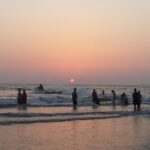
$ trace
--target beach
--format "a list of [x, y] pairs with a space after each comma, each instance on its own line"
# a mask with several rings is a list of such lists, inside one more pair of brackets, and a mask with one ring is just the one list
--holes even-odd
[[0, 104], [0, 150], [150, 150], [150, 44], [150, 0], [50, 0], [0, 0]]
[[80, 107], [75, 111], [70, 107], [63, 107], [27, 108], [26, 110], [18, 108], [5, 108], [1, 109], [0, 122], [0, 149], [3, 150], [42, 150], [40, 149], [47, 150], [92, 150], [90, 149], [97, 150], [101, 149], [106, 150], [134, 150], [132, 149], [141, 150], [146, 150], [150, 149], [150, 141], [149, 143], [150, 135], [150, 121], [149, 117], [150, 117], [149, 105], [143, 105], [141, 111], [133, 111], [133, 106], [124, 107], [116, 106], [116, 108], [109, 106], [101, 106], [97, 108], [89, 107]]
[[[73, 109], [72, 105], [71, 94], [74, 87], [66, 85], [58, 86], [46, 85], [45, 89], [49, 91], [54, 91], [61, 90], [62, 94], [55, 94], [57, 93], [49, 94], [41, 93], [34, 90], [35, 85], [26, 84], [22, 85], [7, 85], [5, 84], [0, 86], [0, 136], [0, 150], [42, 150], [40, 149], [47, 150], [98, 150], [150, 150], [150, 118], [150, 99], [149, 94], [150, 86], [140, 86], [137, 88], [141, 90], [143, 97], [141, 107], [141, 111], [134, 111], [132, 100], [132, 93], [135, 86], [112, 86], [84, 85], [77, 86], [78, 98], [78, 105], [77, 109]], [[17, 105], [17, 101], [16, 97], [17, 93], [17, 88], [22, 88], [26, 89], [28, 97], [27, 101], [27, 105]], [[91, 93], [94, 88], [98, 91], [98, 96], [101, 100], [100, 105], [93, 104], [91, 97]], [[120, 95], [125, 91], [128, 97], [129, 105], [125, 106], [120, 106]], [[117, 96], [116, 105], [112, 107], [112, 98], [111, 89], [115, 89]], [[106, 91], [104, 96], [101, 92], [103, 88]]]

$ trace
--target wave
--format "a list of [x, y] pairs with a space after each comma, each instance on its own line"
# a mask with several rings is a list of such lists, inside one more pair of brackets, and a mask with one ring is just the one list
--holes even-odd
[[[34, 90], [37, 85], [35, 84], [1, 84], [0, 87], [0, 107], [12, 107], [17, 105], [16, 94], [17, 96], [17, 88], [23, 88], [27, 90], [28, 99], [27, 102], [28, 106], [36, 107], [55, 106], [72, 106], [71, 94], [74, 87], [73, 86], [63, 85], [44, 85], [44, 89], [46, 89], [46, 91], [51, 91], [50, 94], [46, 94], [41, 92], [35, 92]], [[79, 105], [91, 105], [92, 103], [91, 94], [93, 89], [96, 89], [101, 102], [102, 102], [102, 105], [107, 105], [111, 104], [112, 95], [111, 91], [113, 88], [116, 92], [118, 104], [120, 103], [120, 95], [125, 91], [128, 97], [129, 103], [132, 103], [132, 94], [134, 86], [118, 86], [110, 85], [106, 86], [100, 85], [76, 85], [78, 94], [78, 99]], [[142, 103], [145, 104], [150, 104], [150, 89], [149, 85], [148, 87], [139, 86], [138, 89], [142, 91], [143, 99]], [[105, 91], [105, 95], [103, 96], [101, 92], [103, 88]], [[62, 94], [58, 94], [57, 95], [58, 91], [62, 91]]]
[[84, 115], [105, 115], [103, 114], [107, 115], [111, 115], [115, 114], [124, 115], [122, 116], [127, 115], [135, 115], [139, 114], [137, 115], [141, 114], [139, 115], [144, 114], [150, 114], [150, 110], [147, 110], [143, 111], [113, 111], [105, 112], [107, 111], [93, 112], [83, 112], [67, 113], [56, 113], [52, 114], [46, 113], [2, 113], [1, 112], [0, 117], [28, 117], [26, 118], [31, 117], [42, 117], [46, 116], [44, 117], [51, 116], [74, 116], [78, 115], [76, 116], [81, 115], [79, 116]]
[[61, 113], [4, 113], [0, 114], [0, 125], [9, 125], [24, 124], [41, 123], [58, 122], [72, 121], [79, 120], [85, 120], [102, 119], [108, 119], [125, 117], [139, 115], [137, 116], [142, 115], [149, 116], [150, 114], [150, 110], [146, 110], [142, 111], [111, 111], [107, 112], [103, 111], [97, 112], [79, 112]]

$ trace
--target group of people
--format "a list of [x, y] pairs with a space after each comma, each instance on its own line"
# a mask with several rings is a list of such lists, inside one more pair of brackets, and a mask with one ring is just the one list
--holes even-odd
[[22, 93], [22, 90], [19, 88], [18, 88], [17, 101], [18, 104], [26, 104], [27, 100], [27, 95], [25, 90], [24, 88]]
[[[72, 93], [72, 96], [73, 108], [76, 109], [78, 104], [77, 97], [78, 99], [77, 90], [75, 87]], [[98, 97], [97, 93], [95, 89], [93, 89], [92, 95], [92, 99], [93, 103], [98, 104], [96, 105], [100, 105], [100, 101]], [[104, 94], [104, 89], [102, 92], [103, 96]]]
[[[72, 96], [73, 108], [76, 109], [78, 104], [77, 98], [78, 98], [77, 94], [77, 90], [75, 87], [72, 93]], [[97, 93], [95, 89], [93, 89], [92, 95], [92, 99], [93, 103], [98, 104], [96, 105], [100, 105], [100, 101], [97, 95]]]
[[[140, 91], [137, 92], [137, 89], [135, 88], [133, 93], [132, 95], [134, 107], [134, 110], [140, 110], [141, 100], [142, 102], [142, 96]], [[75, 87], [72, 93], [72, 97], [73, 105], [74, 108], [77, 108], [77, 103], [78, 105], [77, 99], [78, 95], [77, 97], [77, 90]], [[95, 89], [93, 89], [92, 95], [92, 99], [93, 103], [100, 105], [100, 101], [98, 97], [97, 93]], [[123, 105], [127, 105], [129, 104], [127, 96], [124, 91], [121, 95], [121, 99], [120, 104]], [[114, 90], [110, 91], [112, 92], [112, 105], [115, 106], [116, 98], [116, 94]], [[102, 92], [102, 95], [104, 95], [104, 89]]]
[[[140, 110], [141, 103], [142, 99], [142, 96], [140, 91], [136, 91], [138, 90], [135, 88], [133, 93], [132, 95], [134, 107], [134, 110]], [[27, 94], [24, 88], [23, 91], [19, 88], [18, 89], [17, 100], [18, 104], [26, 104], [27, 102]], [[72, 100], [74, 109], [76, 109], [78, 104], [77, 97], [78, 99], [77, 90], [75, 87], [72, 93]], [[95, 89], [93, 89], [92, 95], [92, 99], [93, 103], [98, 104], [96, 105], [100, 105], [100, 99], [98, 97], [97, 93]], [[128, 99], [125, 93], [122, 93], [121, 96], [121, 105], [128, 105], [129, 103], [128, 104]], [[110, 91], [112, 92], [112, 104], [114, 107], [116, 99], [116, 94], [114, 90]], [[102, 93], [103, 93], [102, 96], [104, 93], [104, 89]]]

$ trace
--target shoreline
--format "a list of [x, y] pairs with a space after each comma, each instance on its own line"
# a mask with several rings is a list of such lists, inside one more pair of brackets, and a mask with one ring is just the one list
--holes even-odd
[[[38, 107], [36, 108], [41, 107], [73, 107], [73, 104], [71, 103], [69, 104], [47, 104], [43, 105], [42, 103], [42, 105], [36, 104], [38, 105], [34, 104], [19, 105], [17, 104], [7, 104], [5, 105], [6, 104], [0, 105], [0, 109], [7, 108], [16, 108], [21, 106], [28, 107]], [[99, 107], [108, 106], [112, 106], [112, 107], [114, 106], [110, 103], [103, 103], [103, 102], [99, 105], [94, 104], [91, 102], [84, 104], [80, 104], [76, 107], [88, 107], [92, 106], [91, 107], [95, 106]], [[119, 106], [124, 107], [133, 106], [132, 102], [131, 104], [130, 102], [129, 105], [121, 106], [120, 104], [116, 104], [115, 106]], [[145, 103], [141, 104], [141, 106], [145, 105], [150, 106], [150, 103]]]
[[134, 111], [134, 107], [130, 105], [126, 107], [120, 106], [118, 105], [114, 107], [112, 106], [107, 106], [109, 105], [105, 106], [81, 106], [76, 109], [73, 109], [73, 107], [26, 107], [22, 106], [16, 107], [9, 107], [1, 109], [0, 118], [0, 126], [3, 125], [8, 125], [27, 124], [45, 123], [64, 122], [76, 121], [85, 120], [102, 120], [116, 118], [123, 118], [139, 116], [143, 117], [150, 116], [150, 105], [142, 105], [141, 110], [139, 111]]

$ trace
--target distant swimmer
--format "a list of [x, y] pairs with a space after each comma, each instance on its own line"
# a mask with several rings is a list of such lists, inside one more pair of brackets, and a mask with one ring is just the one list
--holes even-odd
[[105, 91], [103, 89], [102, 91], [102, 95], [105, 95]]
[[77, 90], [75, 87], [72, 93], [72, 99], [73, 103], [73, 107], [75, 110], [78, 104], [77, 99], [78, 98], [76, 90]]
[[112, 103], [114, 107], [115, 106], [116, 96], [116, 94], [114, 90], [111, 91], [113, 95], [112, 99]]

